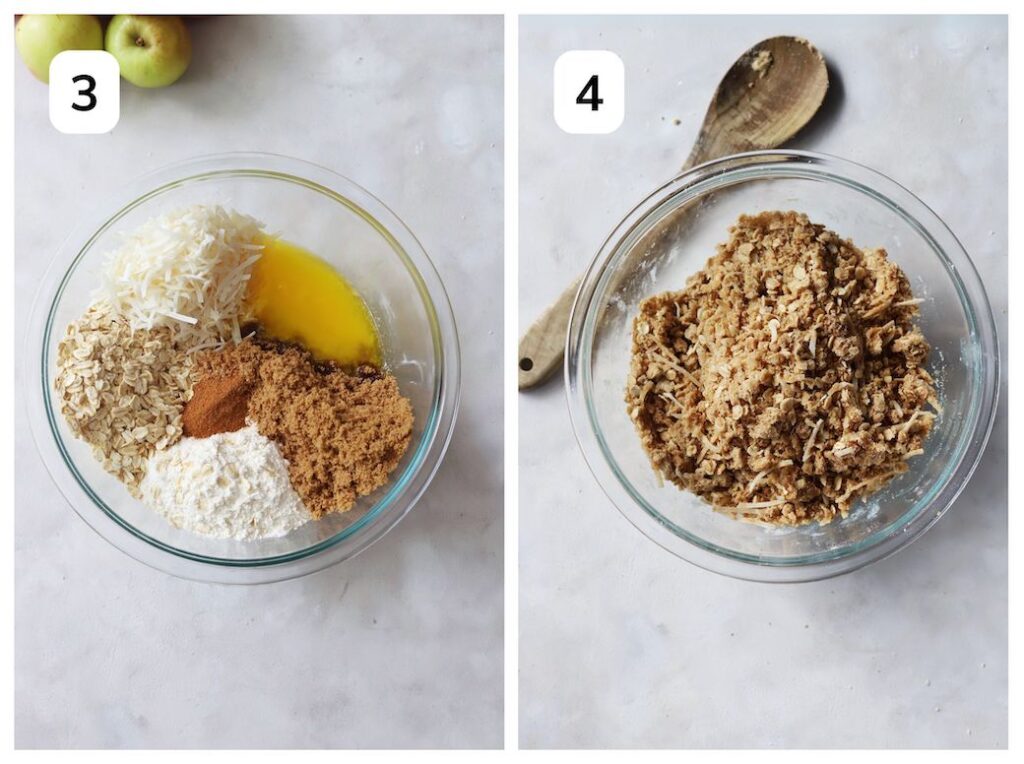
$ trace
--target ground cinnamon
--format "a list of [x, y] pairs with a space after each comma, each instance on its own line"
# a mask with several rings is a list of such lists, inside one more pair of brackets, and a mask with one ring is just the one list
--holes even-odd
[[194, 386], [192, 399], [185, 405], [182, 416], [184, 436], [203, 438], [220, 433], [237, 431], [246, 425], [247, 410], [253, 389], [252, 383], [239, 373], [221, 376], [215, 375], [202, 377]]

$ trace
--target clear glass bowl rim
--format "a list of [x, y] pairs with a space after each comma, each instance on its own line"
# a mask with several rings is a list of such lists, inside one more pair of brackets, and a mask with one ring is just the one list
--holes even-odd
[[[707, 162], [677, 175], [642, 200], [607, 237], [583, 278], [574, 303], [566, 339], [565, 372], [567, 403], [576, 438], [589, 468], [610, 500], [629, 522], [662, 547], [685, 560], [706, 569], [732, 577], [761, 582], [797, 582], [818, 580], [852, 571], [897, 552], [927, 531], [950, 507], [965, 486], [983, 454], [995, 418], [1000, 371], [995, 324], [985, 289], [971, 260], [953, 233], [931, 209], [902, 185], [869, 167], [834, 156], [806, 151], [773, 150], [742, 153]], [[591, 400], [590, 364], [596, 321], [601, 307], [594, 299], [641, 232], [670, 209], [735, 182], [773, 178], [806, 178], [848, 186], [882, 203], [916, 230], [930, 245], [952, 279], [980, 350], [980, 378], [976, 380], [971, 407], [973, 422], [964, 430], [969, 434], [958, 445], [957, 457], [928, 501], [920, 501], [894, 524], [868, 538], [867, 542], [804, 558], [756, 558], [730, 552], [692, 536], [681, 535], [627, 483], [604, 443]]]
[[[51, 259], [31, 307], [23, 367], [30, 430], [44, 466], [69, 505], [95, 532], [122, 551], [145, 564], [183, 578], [220, 583], [266, 583], [304, 576], [357, 555], [381, 538], [409, 512], [433, 478], [450, 441], [458, 409], [461, 367], [459, 342], [453, 313], [441, 279], [419, 241], [391, 209], [355, 182], [321, 165], [278, 154], [255, 152], [231, 152], [184, 159], [142, 175], [85, 214]], [[53, 336], [52, 313], [70, 275], [95, 239], [129, 211], [164, 192], [193, 182], [234, 177], [256, 177], [297, 184], [344, 206], [376, 229], [402, 260], [419, 291], [430, 316], [437, 373], [429, 418], [415, 453], [401, 475], [393, 478], [386, 493], [358, 520], [327, 539], [296, 552], [264, 558], [237, 559], [210, 557], [180, 550], [140, 532], [107, 506], [83, 480], [61, 441], [50, 399], [47, 351]]]

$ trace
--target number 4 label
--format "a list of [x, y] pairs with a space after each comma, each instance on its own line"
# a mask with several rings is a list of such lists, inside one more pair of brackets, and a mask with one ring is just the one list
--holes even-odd
[[577, 97], [575, 101], [579, 104], [590, 104], [592, 111], [597, 111], [600, 105], [604, 103], [604, 99], [600, 98], [598, 94], [599, 84], [599, 77], [595, 73], [587, 82], [583, 89]]
[[612, 51], [592, 50], [576, 50], [563, 53], [554, 64], [554, 115], [557, 125], [565, 132], [575, 134], [605, 134], [613, 132], [622, 124], [624, 117], [624, 66], [620, 57]]
[[117, 60], [107, 51], [63, 51], [51, 60], [49, 75], [49, 111], [51, 123], [59, 132], [71, 134], [96, 134], [110, 132], [119, 120], [120, 74]]

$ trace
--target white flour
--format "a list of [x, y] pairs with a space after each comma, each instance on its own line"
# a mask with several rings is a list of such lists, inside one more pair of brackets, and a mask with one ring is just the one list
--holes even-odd
[[292, 487], [287, 473], [288, 465], [274, 443], [261, 434], [251, 425], [234, 432], [217, 434], [206, 438], [184, 438], [169, 448], [154, 453], [148, 460], [146, 474], [140, 486], [143, 500], [176, 527], [204, 536], [248, 540], [282, 536], [307, 522], [311, 517]]

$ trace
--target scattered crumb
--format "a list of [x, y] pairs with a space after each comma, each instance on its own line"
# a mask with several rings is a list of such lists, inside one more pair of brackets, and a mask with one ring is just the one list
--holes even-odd
[[773, 62], [773, 58], [770, 51], [762, 49], [758, 51], [751, 62], [751, 68], [758, 73], [759, 77], [763, 78]]

